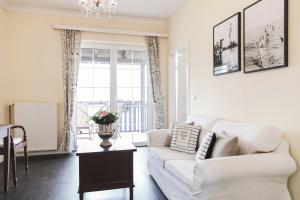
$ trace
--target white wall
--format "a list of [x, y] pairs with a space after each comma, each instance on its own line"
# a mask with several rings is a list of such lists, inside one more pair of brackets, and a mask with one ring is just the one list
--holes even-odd
[[[299, 54], [300, 38], [300, 19], [299, 14], [300, 4], [300, 0], [289, 0], [289, 57], [289, 67], [280, 69], [248, 74], [243, 74], [242, 72], [215, 77], [213, 75], [213, 56], [212, 51], [213, 43], [212, 30], [213, 26], [246, 7], [256, 1], [254, 0], [188, 0], [183, 8], [174, 15], [170, 21], [170, 50], [179, 49], [185, 46], [190, 42], [190, 77], [191, 91], [190, 95], [197, 95], [197, 100], [190, 99], [191, 111], [220, 117], [231, 120], [268, 124], [276, 126], [282, 129], [291, 145], [291, 152], [299, 164], [300, 160], [300, 128], [299, 124], [300, 114], [300, 58]], [[300, 199], [300, 174], [298, 171], [290, 180], [290, 186], [294, 199]]]
[[5, 92], [7, 88], [6, 82], [7, 78], [7, 72], [5, 68], [7, 67], [6, 62], [6, 54], [7, 48], [6, 50], [7, 38], [6, 21], [7, 13], [0, 6], [0, 124], [6, 123], [5, 122]]

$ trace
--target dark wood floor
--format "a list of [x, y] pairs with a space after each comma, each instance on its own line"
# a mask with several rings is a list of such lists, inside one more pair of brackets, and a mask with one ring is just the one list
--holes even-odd
[[[23, 167], [24, 163], [22, 159], [17, 159], [17, 165], [18, 185], [16, 189], [11, 186], [10, 190], [6, 195], [3, 191], [3, 165], [0, 163], [0, 199], [3, 200], [75, 200], [79, 199], [77, 192], [78, 186], [78, 161], [76, 155], [62, 155], [64, 156], [48, 157], [31, 157], [29, 161], [30, 166], [28, 175], [27, 176]], [[147, 148], [138, 148], [138, 150], [135, 154], [135, 167], [134, 171], [135, 179], [134, 200], [165, 200], [166, 198], [154, 181], [149, 175], [146, 168]], [[84, 197], [87, 200], [123, 200], [128, 199], [129, 193], [128, 189], [122, 189], [116, 190], [90, 193], [86, 193]]]

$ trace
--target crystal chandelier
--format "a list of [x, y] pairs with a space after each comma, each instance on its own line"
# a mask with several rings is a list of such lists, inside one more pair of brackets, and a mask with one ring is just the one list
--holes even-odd
[[81, 7], [81, 11], [86, 15], [87, 18], [90, 15], [94, 14], [99, 17], [102, 15], [108, 15], [109, 19], [111, 16], [111, 14], [115, 14], [116, 13], [116, 9], [118, 5], [118, 4], [117, 0], [79, 0], [79, 3]]

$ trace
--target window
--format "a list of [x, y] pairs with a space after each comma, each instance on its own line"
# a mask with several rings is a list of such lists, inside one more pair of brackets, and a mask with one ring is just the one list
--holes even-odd
[[84, 44], [81, 50], [81, 59], [78, 76], [77, 97], [77, 127], [89, 127], [89, 120], [92, 115], [101, 110], [114, 111], [120, 113], [120, 118], [118, 128], [119, 132], [144, 132], [151, 128], [152, 112], [150, 112], [152, 105], [149, 101], [150, 99], [148, 86], [149, 82], [147, 60], [147, 55], [144, 47], [109, 45], [93, 44]]

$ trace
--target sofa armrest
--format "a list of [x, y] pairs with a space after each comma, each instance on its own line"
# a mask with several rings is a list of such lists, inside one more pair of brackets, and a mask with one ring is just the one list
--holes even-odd
[[289, 154], [269, 153], [265, 153], [261, 154], [255, 154], [238, 156], [210, 159], [202, 161], [197, 162], [194, 168], [194, 179], [193, 188], [203, 188], [208, 187], [214, 184], [231, 183], [235, 181], [238, 181], [257, 178], [262, 177], [268, 178], [269, 177], [276, 177], [287, 178], [296, 171], [296, 164]]
[[155, 130], [152, 130], [148, 131], [148, 147], [159, 146], [167, 146], [167, 144], [170, 138], [169, 133], [169, 129], [159, 129]]

